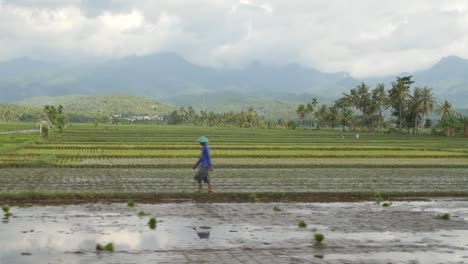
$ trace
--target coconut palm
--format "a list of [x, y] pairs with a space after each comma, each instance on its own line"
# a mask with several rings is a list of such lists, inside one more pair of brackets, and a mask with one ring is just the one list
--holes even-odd
[[424, 128], [426, 124], [426, 119], [429, 113], [433, 111], [435, 102], [435, 99], [432, 92], [432, 89], [425, 86], [426, 87], [422, 88], [421, 95], [422, 106], [423, 122], [422, 127]]
[[453, 110], [452, 111], [452, 107], [451, 103], [446, 100], [442, 103], [442, 102], [438, 104], [438, 108], [436, 109], [436, 113], [442, 117], [442, 119], [450, 117]]
[[[317, 105], [318, 105], [318, 101], [317, 98], [314, 98], [310, 101], [312, 102], [307, 103], [306, 108], [307, 114], [309, 114], [312, 118], [313, 116], [313, 114]], [[310, 128], [310, 123], [309, 126]]]
[[418, 130], [418, 121], [423, 111], [423, 107], [424, 107], [422, 99], [422, 88], [416, 87], [411, 96], [410, 109], [414, 124], [413, 131], [415, 134]]
[[368, 111], [370, 104], [370, 97], [369, 88], [363, 81], [361, 84], [356, 87], [357, 102], [357, 106], [359, 110], [360, 110], [362, 115], [361, 124], [361, 132], [363, 128], [366, 121], [367, 121]]
[[385, 85], [383, 84], [377, 84], [376, 88], [372, 90], [372, 100], [373, 104], [378, 112], [378, 128], [381, 128], [383, 121], [383, 111], [387, 108], [389, 103], [389, 99], [385, 90]]
[[399, 132], [400, 134], [402, 129], [403, 123], [403, 108], [409, 95], [410, 85], [414, 82], [411, 80], [412, 76], [406, 76], [404, 77], [397, 77], [397, 81], [392, 83], [392, 89], [390, 89], [389, 94], [390, 101], [392, 105], [394, 108], [398, 108]]
[[304, 104], [300, 104], [297, 109], [296, 112], [297, 115], [299, 116], [301, 127], [303, 127], [303, 121], [307, 113], [307, 109], [305, 105]]
[[343, 93], [343, 98], [347, 101], [349, 106], [353, 108], [353, 110], [352, 111], [354, 116], [353, 123], [353, 130], [356, 126], [356, 115], [354, 115], [354, 114], [356, 111], [359, 99], [358, 100], [357, 90], [355, 89], [350, 89], [350, 93], [349, 94]]
[[323, 127], [326, 125], [327, 117], [329, 110], [327, 105], [323, 104], [318, 109], [314, 114], [316, 119], [317, 119], [317, 126], [319, 127]]

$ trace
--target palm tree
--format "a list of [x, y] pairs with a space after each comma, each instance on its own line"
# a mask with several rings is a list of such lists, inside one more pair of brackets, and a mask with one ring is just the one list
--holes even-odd
[[361, 112], [362, 116], [361, 123], [361, 132], [362, 130], [366, 121], [367, 121], [368, 109], [370, 105], [370, 99], [369, 88], [363, 81], [360, 85], [356, 86], [356, 97], [357, 95], [356, 105]]
[[250, 106], [247, 111], [247, 117], [248, 121], [250, 124], [250, 128], [253, 128], [254, 124], [254, 121], [256, 124], [257, 118], [257, 113], [252, 106]]
[[446, 100], [442, 103], [439, 103], [438, 107], [436, 111], [437, 114], [443, 117], [442, 118], [442, 119], [450, 117], [453, 110], [452, 111], [452, 107], [451, 103]]
[[[312, 102], [307, 103], [306, 108], [306, 112], [311, 116], [313, 116], [314, 110], [315, 112], [315, 108], [318, 104], [318, 102], [317, 98], [314, 98], [310, 101]], [[311, 125], [312, 124], [309, 124], [309, 128]]]
[[49, 105], [45, 105], [43, 109], [43, 112], [50, 122], [53, 123], [55, 122], [55, 119], [57, 115], [57, 109], [53, 106]]
[[397, 107], [399, 110], [399, 132], [400, 134], [402, 129], [403, 123], [403, 107], [406, 102], [406, 100], [409, 95], [410, 85], [414, 82], [411, 80], [412, 76], [407, 76], [405, 77], [397, 77], [397, 81], [392, 83], [392, 88], [389, 92], [389, 96], [392, 106]]
[[456, 122], [456, 120], [452, 114], [452, 112], [453, 112], [451, 103], [446, 100], [442, 103], [439, 103], [437, 110], [436, 108], [436, 113], [442, 117], [440, 121], [440, 123], [444, 131], [447, 136], [450, 136], [454, 134], [454, 129]]
[[418, 129], [418, 120], [420, 116], [420, 115], [423, 111], [423, 107], [422, 94], [422, 88], [416, 87], [411, 96], [411, 101], [410, 105], [411, 115], [413, 118], [414, 125], [413, 130], [413, 132], [415, 135]]
[[435, 103], [435, 99], [432, 93], [432, 89], [426, 86], [422, 89], [421, 93], [422, 109], [423, 118], [423, 122], [422, 127], [424, 128], [426, 125], [426, 119], [429, 113], [433, 111], [434, 105]]
[[304, 104], [300, 104], [297, 109], [296, 112], [299, 117], [301, 123], [301, 127], [303, 127], [303, 121], [307, 113], [307, 110], [305, 105]]
[[317, 126], [319, 127], [323, 127], [326, 123], [326, 121], [328, 113], [328, 109], [327, 105], [323, 104], [318, 109], [314, 114], [317, 120]]
[[447, 115], [445, 118], [441, 119], [439, 124], [440, 124], [444, 131], [445, 135], [450, 136], [454, 136], [456, 132], [463, 124], [461, 122], [463, 121], [455, 114], [450, 114], [452, 115]]
[[[353, 109], [353, 114], [357, 108], [358, 103], [359, 99], [357, 93], [358, 92], [354, 89], [350, 89], [350, 93], [349, 94], [343, 93], [344, 98]], [[356, 125], [356, 115], [354, 115], [353, 124], [353, 129], [355, 129]]]
[[376, 88], [372, 91], [372, 101], [375, 107], [378, 112], [378, 128], [382, 128], [383, 118], [383, 111], [388, 107], [389, 99], [385, 90], [385, 85], [383, 84], [377, 84]]

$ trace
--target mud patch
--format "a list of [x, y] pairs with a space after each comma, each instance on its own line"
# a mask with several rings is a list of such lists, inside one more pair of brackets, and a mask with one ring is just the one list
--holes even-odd
[[[355, 203], [325, 203], [215, 204], [183, 203], [159, 204], [140, 204], [130, 209], [125, 203], [113, 204], [90, 204], [55, 206], [12, 207], [13, 216], [9, 222], [0, 225], [0, 263], [178, 263], [394, 263], [462, 263], [468, 259], [468, 201], [447, 199], [421, 202], [394, 202], [390, 208], [384, 208], [373, 202]], [[96, 243], [112, 242], [115, 247], [115, 252], [95, 252]], [[313, 246], [314, 233], [324, 233], [324, 246]], [[442, 221], [437, 218], [439, 212], [450, 212], [453, 218], [448, 221]], [[155, 217], [159, 220], [155, 230], [148, 229], [147, 224], [150, 217]], [[307, 228], [297, 228], [297, 220], [303, 220], [308, 223]], [[151, 216], [138, 217], [138, 211], [150, 212]], [[275, 205], [282, 211], [273, 211]]]

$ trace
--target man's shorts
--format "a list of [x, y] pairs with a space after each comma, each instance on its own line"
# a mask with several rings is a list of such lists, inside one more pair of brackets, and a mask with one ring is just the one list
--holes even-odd
[[197, 182], [202, 183], [200, 182], [205, 181], [207, 184], [210, 180], [209, 175], [209, 168], [200, 167], [196, 174], [195, 174], [194, 178]]

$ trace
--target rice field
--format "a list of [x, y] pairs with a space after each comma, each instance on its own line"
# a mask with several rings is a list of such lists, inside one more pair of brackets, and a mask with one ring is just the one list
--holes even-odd
[[[201, 148], [195, 141], [201, 134], [209, 137], [215, 171], [212, 176], [217, 192], [224, 193], [365, 193], [382, 192], [406, 194], [410, 193], [441, 194], [454, 193], [458, 195], [468, 193], [468, 139], [459, 137], [455, 138], [438, 137], [423, 135], [413, 136], [361, 133], [359, 139], [355, 139], [355, 133], [345, 133], [327, 130], [318, 131], [308, 130], [219, 128], [135, 125], [104, 126], [74, 125], [61, 135], [55, 134], [46, 140], [37, 135], [11, 134], [0, 134], [0, 198], [19, 197], [23, 194], [46, 193], [52, 194], [57, 193], [74, 195], [82, 193], [102, 194], [107, 193], [124, 193], [130, 196], [140, 193], [190, 193], [195, 189], [191, 167], [197, 161]], [[15, 130], [13, 124], [0, 130]], [[27, 125], [21, 124], [18, 129], [28, 129]]]

